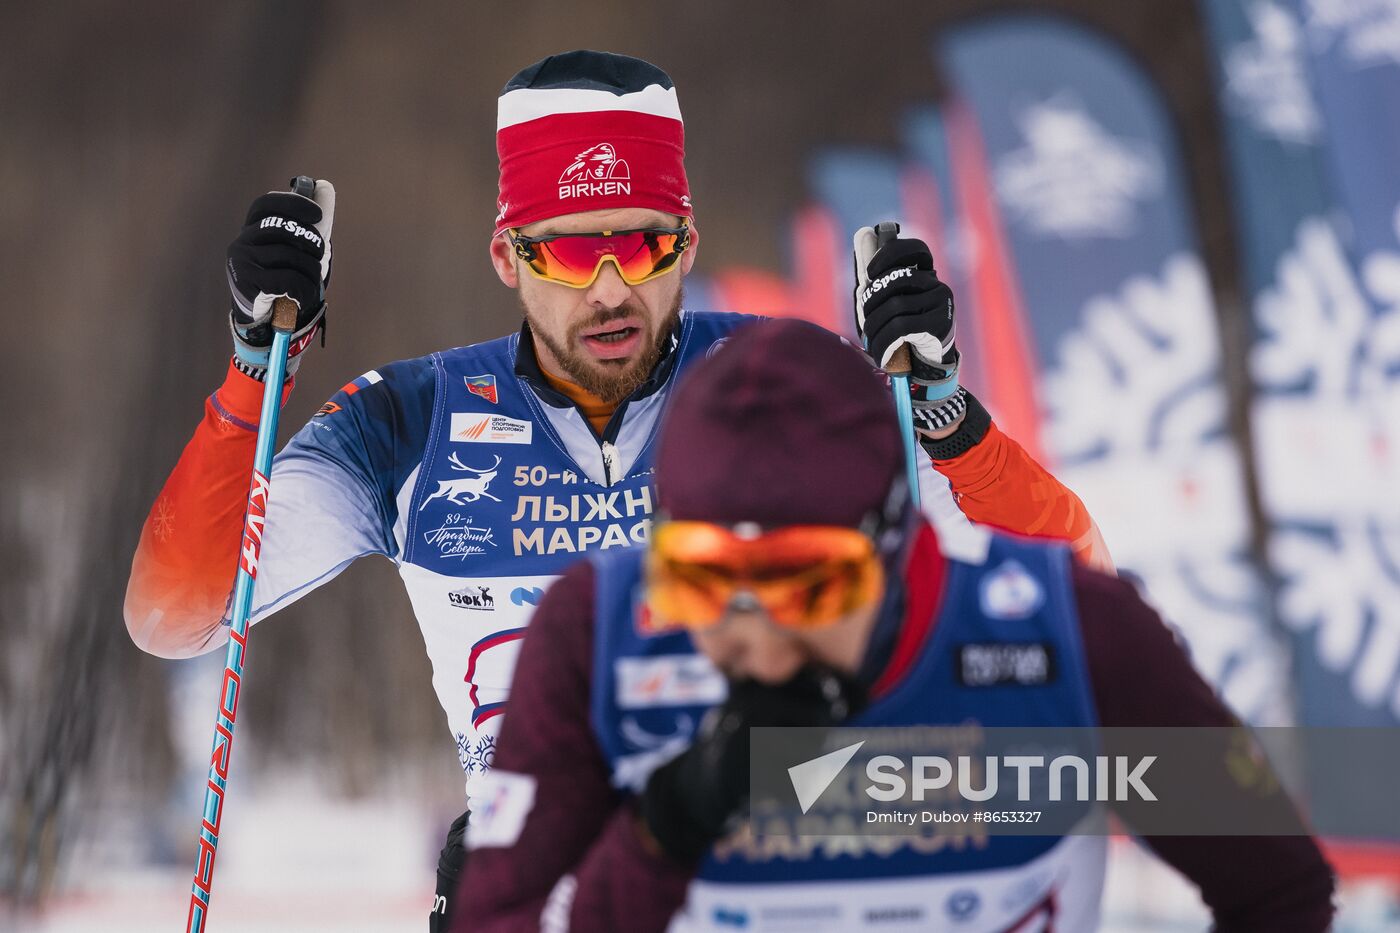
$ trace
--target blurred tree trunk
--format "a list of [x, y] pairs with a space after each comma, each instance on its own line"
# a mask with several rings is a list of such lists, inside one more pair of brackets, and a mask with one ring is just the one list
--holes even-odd
[[[226, 340], [214, 322], [227, 300], [214, 287], [224, 238], [237, 228], [226, 179], [252, 167], [272, 178], [285, 173], [286, 148], [276, 128], [293, 126], [314, 57], [318, 5], [264, 3], [251, 7], [171, 11], [133, 32], [127, 3], [62, 5], [9, 12], [26, 20], [0, 32], [12, 37], [3, 72], [7, 133], [31, 146], [6, 148], [0, 170], [6, 187], [7, 220], [0, 238], [7, 288], [17, 314], [3, 348], [8, 427], [25, 443], [11, 443], [4, 465], [4, 486], [23, 494], [5, 497], [6, 566], [0, 578], [0, 640], [8, 646], [0, 673], [0, 759], [6, 763], [0, 785], [0, 892], [22, 906], [39, 900], [51, 884], [66, 843], [114, 784], [145, 789], [148, 801], [160, 801], [170, 774], [164, 664], [137, 651], [127, 638], [120, 611], [131, 553], [158, 483], [175, 459], [181, 432], [192, 426]], [[261, 115], [254, 125], [226, 120], [222, 107]]]

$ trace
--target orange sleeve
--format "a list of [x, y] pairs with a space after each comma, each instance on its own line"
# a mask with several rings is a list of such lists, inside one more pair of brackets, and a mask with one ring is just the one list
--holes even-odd
[[1114, 565], [1100, 531], [1078, 496], [1052, 476], [1016, 442], [991, 423], [981, 441], [962, 454], [947, 460], [933, 460], [933, 466], [948, 479], [953, 493], [964, 514], [974, 522], [1017, 534], [1054, 538], [1069, 542], [1076, 558], [1085, 565], [1112, 573]]
[[[222, 622], [234, 581], [260, 417], [263, 384], [237, 371], [231, 363], [223, 385], [205, 401], [203, 418], [156, 499], [143, 528], [133, 561], [124, 607], [127, 628], [134, 642], [143, 650], [164, 657], [189, 657], [215, 648], [227, 638]], [[284, 404], [290, 388], [290, 382], [283, 393]]]

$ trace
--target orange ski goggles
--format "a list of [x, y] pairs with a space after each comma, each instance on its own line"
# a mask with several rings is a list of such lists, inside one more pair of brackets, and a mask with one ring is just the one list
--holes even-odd
[[730, 611], [762, 609], [775, 624], [800, 629], [826, 626], [877, 601], [883, 592], [884, 570], [873, 539], [855, 528], [832, 526], [790, 526], [768, 531], [746, 524], [731, 528], [699, 521], [663, 521], [653, 526], [646, 562], [646, 626], [653, 631], [679, 627], [702, 628], [721, 622]]
[[522, 259], [533, 277], [574, 288], [586, 288], [596, 280], [605, 262], [612, 262], [625, 283], [634, 286], [658, 277], [674, 269], [680, 257], [690, 244], [690, 230], [687, 221], [674, 228], [650, 228], [589, 233], [524, 236], [513, 229], [506, 232], [515, 254]]

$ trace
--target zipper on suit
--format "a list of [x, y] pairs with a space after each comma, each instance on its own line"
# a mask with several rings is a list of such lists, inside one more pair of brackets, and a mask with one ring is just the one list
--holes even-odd
[[601, 444], [601, 451], [605, 480], [605, 486], [611, 486], [613, 481], [612, 477], [612, 473], [615, 463], [616, 449], [610, 441], [603, 441]]

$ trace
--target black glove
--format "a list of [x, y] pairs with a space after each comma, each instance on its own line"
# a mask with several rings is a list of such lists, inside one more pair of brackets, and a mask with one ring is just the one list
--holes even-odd
[[429, 922], [429, 933], [443, 933], [451, 928], [455, 895], [466, 857], [464, 838], [470, 811], [466, 811], [452, 823], [439, 859], [436, 892]]
[[[966, 402], [957, 382], [959, 356], [955, 340], [954, 303], [951, 289], [937, 277], [929, 248], [922, 240], [896, 237], [877, 249], [864, 269], [857, 268], [855, 307], [857, 328], [872, 356], [883, 368], [898, 347], [907, 345], [911, 352], [910, 384], [916, 429], [927, 432], [945, 428], [963, 414]], [[857, 254], [859, 258], [862, 236], [874, 237], [874, 231], [867, 227], [857, 234]]]
[[331, 259], [331, 233], [335, 201], [334, 187], [327, 181], [316, 181], [313, 199], [289, 192], [270, 192], [256, 199], [249, 210], [242, 231], [228, 248], [226, 270], [232, 296], [231, 325], [235, 348], [235, 360], [241, 371], [260, 379], [265, 375], [272, 340], [271, 315], [274, 298], [285, 296], [296, 302], [299, 308], [287, 366], [288, 376], [296, 371], [301, 355], [322, 323], [325, 310], [324, 294], [329, 282]]
[[852, 681], [824, 667], [809, 665], [784, 684], [770, 685], [750, 680], [731, 682], [727, 702], [709, 712], [691, 748], [652, 773], [638, 803], [641, 820], [663, 851], [679, 862], [688, 864], [698, 861], [748, 807], [750, 758], [749, 728], [757, 726], [833, 726], [845, 721], [863, 703], [863, 691]]

